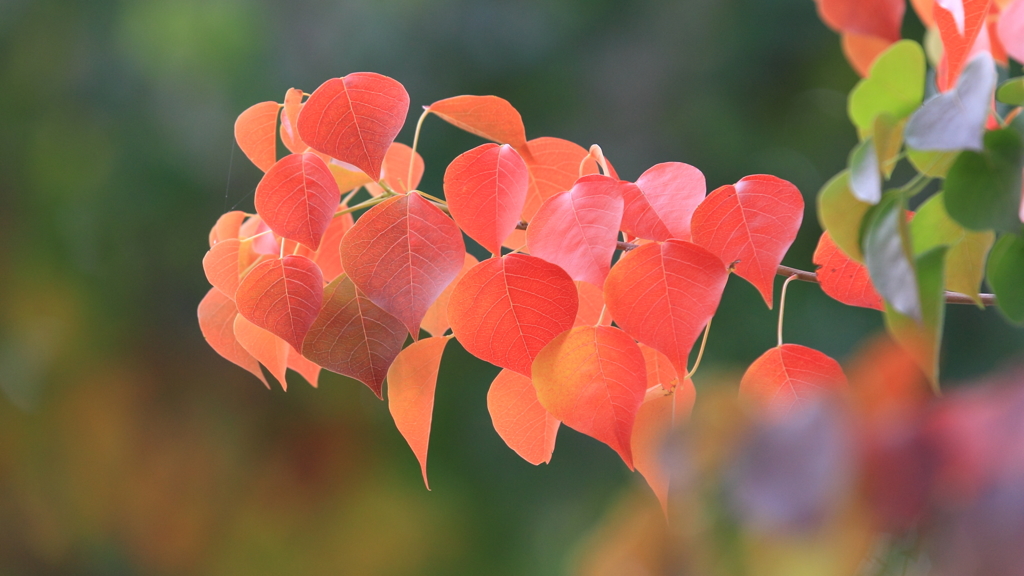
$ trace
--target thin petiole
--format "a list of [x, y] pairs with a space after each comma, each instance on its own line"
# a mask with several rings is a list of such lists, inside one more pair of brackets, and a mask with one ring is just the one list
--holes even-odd
[[418, 120], [415, 130], [414, 135], [406, 181], [410, 184], [406, 185], [411, 189], [412, 178], [417, 148], [421, 130], [424, 120], [430, 113], [429, 109], [424, 109]]
[[708, 322], [705, 328], [701, 344], [697, 358], [693, 367], [684, 377], [684, 380], [692, 377], [699, 367], [705, 350], [711, 325], [712, 317]]
[[777, 334], [777, 345], [782, 347], [783, 341], [783, 323], [787, 289], [790, 282], [798, 278], [798, 275], [794, 274], [787, 278], [783, 285], [780, 300], [779, 316]]

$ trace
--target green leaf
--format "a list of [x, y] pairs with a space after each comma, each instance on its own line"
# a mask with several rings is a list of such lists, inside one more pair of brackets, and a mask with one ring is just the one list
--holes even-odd
[[865, 262], [873, 284], [878, 292], [894, 310], [915, 320], [923, 318], [904, 205], [902, 194], [897, 191], [890, 191], [885, 194], [881, 202], [866, 216], [862, 244]]
[[911, 163], [918, 172], [930, 177], [937, 178], [945, 178], [950, 168], [959, 156], [959, 151], [948, 152], [938, 151], [925, 151], [915, 150], [908, 147], [907, 152], [907, 157]]
[[848, 112], [862, 139], [873, 133], [875, 119], [879, 114], [887, 113], [897, 120], [907, 117], [921, 105], [924, 95], [926, 65], [924, 52], [919, 44], [910, 40], [903, 40], [894, 44], [881, 54], [873, 65], [867, 78], [860, 81], [849, 95]]
[[1024, 237], [1012, 233], [999, 237], [989, 256], [987, 270], [987, 281], [995, 293], [998, 307], [1012, 322], [1019, 324], [1024, 323]]
[[878, 158], [878, 162], [882, 172], [886, 179], [890, 177], [898, 162], [899, 156], [903, 143], [903, 132], [908, 119], [897, 119], [889, 113], [882, 113], [877, 116], [874, 123], [874, 132], [873, 137]]
[[946, 209], [950, 216], [967, 228], [975, 230], [995, 229], [1012, 233], [1021, 227], [1020, 212], [1022, 189], [1022, 165], [1024, 150], [1020, 136], [1013, 128], [989, 131], [984, 138], [985, 148], [983, 152], [963, 151], [947, 174], [945, 188], [945, 199]]
[[942, 192], [931, 197], [919, 208], [910, 225], [914, 255], [920, 255], [940, 246], [947, 246], [945, 269], [945, 281], [946, 289], [962, 293], [971, 297], [980, 307], [984, 307], [979, 295], [981, 283], [984, 277], [986, 258], [995, 240], [995, 233], [990, 231], [980, 232], [968, 231], [946, 214]]
[[917, 283], [920, 288], [918, 295], [921, 308], [921, 319], [916, 319], [900, 313], [887, 302], [884, 316], [887, 329], [894, 339], [905, 348], [929, 379], [936, 393], [939, 391], [939, 351], [941, 343], [945, 312], [945, 290], [943, 284], [947, 248], [938, 247], [917, 257], [915, 262]]
[[1009, 80], [1001, 85], [996, 92], [996, 99], [1001, 102], [1014, 106], [1024, 106], [1024, 77], [1018, 77]]
[[838, 174], [825, 184], [819, 193], [817, 205], [819, 222], [823, 229], [827, 230], [835, 243], [845, 254], [859, 262], [864, 261], [860, 245], [860, 239], [862, 219], [872, 206], [857, 199], [849, 188], [849, 171], [844, 170]]
[[873, 205], [877, 204], [881, 198], [882, 190], [882, 181], [878, 158], [873, 138], [869, 136], [852, 150], [849, 160], [849, 185], [854, 197], [863, 202]]

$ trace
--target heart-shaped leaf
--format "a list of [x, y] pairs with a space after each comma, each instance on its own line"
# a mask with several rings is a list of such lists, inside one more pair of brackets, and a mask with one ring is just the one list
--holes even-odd
[[945, 288], [968, 295], [979, 305], [983, 307], [979, 294], [981, 283], [984, 277], [986, 258], [995, 240], [995, 233], [991, 231], [977, 232], [967, 231], [948, 215], [944, 206], [944, 192], [933, 196], [920, 206], [910, 224], [910, 229], [914, 255], [920, 255], [940, 246], [947, 246], [945, 269]]
[[389, 77], [374, 73], [353, 73], [341, 78], [334, 78], [324, 83], [307, 99], [298, 116], [297, 127], [301, 139], [314, 149], [363, 170], [374, 182], [381, 180], [381, 169], [386, 153], [405, 122], [409, 106], [409, 95], [401, 84]]
[[526, 143], [525, 129], [519, 112], [507, 101], [496, 96], [482, 96], [464, 95], [440, 100], [425, 108], [448, 122], [463, 130], [500, 144], [508, 144], [514, 147], [523, 147]]
[[[1014, 106], [1024, 106], [1024, 77], [1019, 77], [1010, 80], [1002, 84], [997, 91], [996, 96], [999, 101]], [[1024, 2], [1017, 2], [1022, 6], [1024, 6]]]
[[318, 250], [321, 239], [331, 222], [340, 200], [340, 192], [326, 164], [314, 153], [288, 155], [272, 166], [266, 173], [256, 188], [254, 200], [257, 212], [274, 232], [282, 237], [297, 241], [313, 250]]
[[924, 95], [926, 67], [925, 55], [920, 45], [912, 40], [903, 40], [892, 45], [874, 62], [868, 77], [860, 81], [850, 93], [848, 104], [848, 114], [863, 138], [874, 133], [874, 124], [877, 117], [882, 114], [888, 114], [897, 120], [907, 117], [921, 105]]
[[911, 245], [906, 221], [904, 200], [898, 191], [893, 191], [886, 194], [882, 202], [867, 216], [869, 220], [865, 229], [862, 248], [866, 265], [869, 271], [872, 283], [881, 296], [896, 310], [902, 314], [915, 319], [921, 320], [921, 306]]
[[509, 447], [525, 460], [534, 465], [550, 462], [553, 452], [560, 421], [550, 414], [540, 403], [537, 398], [537, 393], [530, 378], [511, 370], [503, 369], [491, 384], [487, 396], [487, 406], [494, 428]]
[[911, 116], [905, 131], [906, 144], [913, 149], [935, 151], [982, 150], [984, 133], [990, 105], [997, 78], [995, 65], [990, 55], [983, 53], [971, 60], [953, 90], [935, 96], [928, 100]]
[[510, 146], [490, 143], [482, 145], [460, 155], [449, 164], [444, 176], [444, 189], [450, 212], [463, 231], [492, 253], [500, 255], [502, 242], [509, 236], [519, 223], [525, 202], [530, 180], [529, 170], [520, 155]]
[[208, 281], [226, 295], [233, 296], [238, 288], [240, 272], [239, 259], [239, 250], [240, 242], [236, 239], [227, 239], [214, 245], [203, 258], [203, 267]]
[[[424, 161], [418, 152], [414, 152], [410, 147], [396, 141], [390, 147], [385, 157], [382, 169], [382, 177], [387, 185], [395, 192], [404, 193], [416, 189], [420, 182], [424, 171]], [[381, 196], [384, 191], [378, 183], [369, 182], [365, 184], [367, 191], [374, 197]], [[411, 180], [409, 174], [410, 162], [412, 163], [412, 169]]]
[[287, 390], [286, 374], [288, 353], [290, 347], [287, 342], [264, 329], [257, 326], [240, 315], [236, 315], [233, 328], [235, 337], [239, 344], [261, 364], [277, 379], [283, 390]]
[[685, 374], [690, 351], [697, 337], [716, 311], [728, 277], [728, 271], [718, 257], [702, 247], [686, 242], [672, 240], [664, 243], [643, 245], [627, 254], [616, 263], [605, 284], [604, 293], [608, 309], [617, 324], [637, 340], [665, 354], [675, 366], [677, 372]]
[[1012, 321], [1018, 324], [1024, 323], [1024, 266], [1020, 266], [1024, 259], [1024, 237], [1014, 234], [1006, 234], [999, 238], [989, 255], [986, 278], [995, 293], [999, 309]]
[[625, 205], [621, 226], [622, 230], [634, 237], [662, 241], [672, 238], [690, 241], [690, 222], [693, 212], [707, 194], [705, 176], [695, 167], [680, 162], [669, 162], [655, 165], [644, 172], [636, 182], [636, 186], [624, 187]]
[[936, 0], [933, 15], [941, 37], [944, 49], [944, 66], [939, 67], [938, 85], [941, 90], [946, 90], [955, 84], [961, 84], [958, 79], [978, 36], [983, 30], [992, 0]]
[[448, 306], [452, 292], [457, 284], [468, 271], [478, 264], [478, 260], [473, 256], [467, 253], [465, 259], [463, 267], [455, 278], [444, 290], [431, 306], [428, 310], [421, 324], [421, 328], [434, 336], [441, 336], [450, 328], [450, 324], [448, 320]]
[[243, 152], [255, 165], [265, 172], [276, 162], [276, 142], [277, 120], [281, 105], [275, 102], [262, 102], [252, 106], [241, 113], [235, 122], [234, 131], [236, 141]]
[[301, 349], [304, 337], [320, 311], [323, 294], [322, 274], [316, 264], [303, 256], [287, 256], [283, 259], [269, 260], [257, 265], [241, 282], [235, 296], [239, 313], [251, 322], [280, 337], [297, 349]]
[[944, 265], [946, 258], [946, 247], [939, 247], [915, 258], [916, 284], [919, 288], [918, 297], [921, 314], [918, 319], [898, 312], [891, 303], [887, 301], [884, 317], [888, 332], [911, 356], [931, 382], [935, 391], [939, 391], [939, 350], [941, 342], [945, 312]]
[[530, 171], [530, 185], [522, 216], [528, 223], [544, 201], [559, 192], [569, 190], [580, 176], [599, 173], [598, 163], [589, 154], [587, 150], [572, 142], [557, 138], [543, 137], [530, 140], [524, 148], [519, 150]]
[[946, 210], [958, 222], [967, 228], [975, 230], [993, 229], [1012, 232], [1021, 228], [1022, 176], [1024, 169], [1024, 145], [1019, 134], [1011, 128], [986, 132], [984, 139], [984, 152], [963, 151], [947, 174], [944, 194]]
[[849, 171], [843, 171], [826, 183], [818, 194], [818, 218], [822, 228], [829, 232], [830, 237], [842, 251], [854, 260], [862, 261], [863, 257], [860, 245], [861, 223], [871, 205], [856, 198], [849, 187]]
[[406, 339], [406, 332], [401, 321], [384, 311], [358, 290], [344, 273], [328, 285], [323, 292], [323, 306], [309, 330], [301, 350], [303, 355], [324, 368], [358, 380], [366, 385], [380, 398], [383, 384], [389, 367], [400, 352]]
[[238, 211], [231, 211], [220, 216], [209, 234], [209, 245], [211, 248], [217, 243], [224, 240], [240, 238], [240, 228], [246, 216], [244, 212]]
[[420, 324], [427, 310], [463, 268], [465, 248], [461, 232], [454, 222], [438, 208], [417, 194], [411, 193], [386, 200], [363, 214], [345, 236], [341, 245], [342, 263], [347, 274], [361, 291], [383, 309], [403, 322], [414, 339], [418, 337]]
[[849, 161], [849, 187], [855, 198], [865, 203], [873, 205], [878, 203], [882, 194], [882, 179], [875, 145], [873, 138], [869, 137], [852, 150]]
[[630, 336], [616, 328], [608, 326], [582, 326], [561, 334], [541, 350], [533, 364], [533, 382], [540, 402], [548, 412], [568, 426], [607, 444], [617, 452], [632, 471], [633, 465], [630, 442], [636, 413], [643, 399], [646, 389], [645, 362], [640, 349]]
[[545, 201], [534, 217], [527, 231], [527, 243], [531, 254], [561, 267], [575, 280], [589, 282], [599, 286], [603, 284], [610, 268], [612, 256], [615, 250], [624, 207], [624, 190], [636, 186], [606, 176], [590, 175], [579, 179], [570, 190], [555, 195]]
[[827, 25], [839, 31], [881, 38], [893, 41], [899, 40], [901, 36], [901, 26], [906, 6], [903, 0], [816, 0], [821, 18]]
[[401, 352], [394, 361], [387, 373], [389, 409], [397, 427], [410, 446], [419, 461], [424, 482], [429, 491], [429, 483], [427, 477], [427, 458], [436, 384], [440, 363], [444, 349], [451, 337], [429, 337], [414, 343]]
[[234, 320], [238, 314], [234, 301], [216, 288], [211, 288], [198, 306], [198, 318], [200, 329], [206, 341], [219, 355], [251, 373], [261, 380], [269, 390], [269, 384], [264, 376], [257, 360], [243, 348], [234, 335]]
[[665, 444], [669, 434], [674, 427], [688, 420], [696, 398], [696, 391], [691, 380], [686, 379], [676, 387], [674, 391], [668, 392], [660, 386], [649, 387], [637, 412], [631, 438], [631, 449], [636, 470], [641, 473], [661, 503], [663, 512], [668, 513], [669, 474], [664, 463]]
[[306, 151], [308, 147], [301, 139], [298, 134], [297, 123], [299, 112], [302, 107], [303, 91], [295, 88], [290, 88], [286, 93], [284, 100], [282, 112], [280, 116], [280, 137], [286, 148], [293, 153], [302, 153]]
[[838, 301], [848, 305], [884, 310], [884, 302], [873, 286], [867, 269], [864, 265], [847, 256], [832, 240], [827, 231], [822, 234], [813, 257], [813, 263], [818, 266], [817, 278], [822, 289], [826, 294]]
[[710, 194], [695, 211], [691, 223], [691, 231], [694, 243], [705, 247], [726, 264], [735, 263], [734, 269], [736, 274], [748, 281], [758, 289], [769, 308], [773, 306], [773, 286], [777, 268], [797, 235], [803, 218], [804, 204], [802, 196], [794, 185], [777, 177], [765, 175], [746, 176], [735, 184], [721, 187]]
[[[1019, 62], [1024, 62], [1024, 0], [1015, 0], [1003, 9], [998, 22], [998, 37], [1009, 56]], [[1016, 106], [1024, 105], [1024, 81], [1019, 84]]]
[[530, 376], [531, 365], [541, 349], [559, 334], [571, 328], [575, 319], [578, 307], [576, 288], [571, 278], [559, 267], [536, 257], [520, 254], [510, 254], [500, 258], [491, 258], [470, 269], [454, 288], [449, 302], [448, 316], [454, 335], [468, 352], [490, 363]]
[[740, 383], [740, 398], [771, 413], [783, 415], [797, 409], [818, 395], [832, 391], [838, 392], [847, 388], [847, 379], [840, 366], [834, 359], [814, 349], [794, 344], [784, 344], [767, 351], [748, 368]]

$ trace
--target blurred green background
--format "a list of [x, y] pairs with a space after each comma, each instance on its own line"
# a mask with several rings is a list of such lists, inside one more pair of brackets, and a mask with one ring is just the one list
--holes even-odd
[[[795, 182], [809, 201], [804, 226], [785, 263], [807, 269], [819, 234], [812, 201], [821, 184], [842, 168], [857, 137], [845, 114], [845, 95], [857, 80], [840, 53], [838, 38], [818, 20], [812, 0], [338, 0], [172, 0], [118, 1], [0, 0], [0, 287], [0, 575], [71, 574], [497, 574], [571, 574], [588, 536], [617, 499], [643, 484], [608, 448], [563, 427], [552, 464], [533, 468], [508, 449], [491, 427], [484, 396], [496, 371], [451, 344], [440, 372], [429, 463], [433, 492], [424, 490], [415, 459], [391, 422], [387, 407], [360, 384], [326, 372], [317, 391], [295, 378], [287, 392], [265, 390], [252, 376], [217, 356], [202, 340], [194, 310], [208, 287], [201, 266], [210, 226], [231, 207], [250, 211], [259, 173], [233, 145], [232, 125], [238, 113], [259, 100], [280, 100], [293, 85], [310, 92], [326, 79], [356, 71], [377, 71], [403, 82], [412, 97], [412, 121], [422, 105], [457, 94], [498, 94], [521, 111], [530, 137], [559, 136], [586, 146], [597, 142], [627, 180], [659, 161], [683, 161], [703, 169], [711, 189], [752, 173], [771, 173]], [[735, 386], [737, 373], [774, 343], [776, 318], [749, 285], [733, 278], [715, 322], [698, 388], [722, 381]], [[811, 345], [841, 360], [881, 326], [879, 314], [833, 303], [814, 285], [795, 283], [787, 307], [786, 340]], [[993, 312], [955, 306], [949, 310], [943, 366], [951, 383], [988, 371], [1024, 350], [1024, 337]], [[481, 141], [431, 117], [420, 142], [427, 169], [422, 189], [440, 195], [443, 170], [453, 157]], [[920, 38], [920, 24], [908, 14], [907, 35]], [[398, 139], [410, 144], [413, 121]]]

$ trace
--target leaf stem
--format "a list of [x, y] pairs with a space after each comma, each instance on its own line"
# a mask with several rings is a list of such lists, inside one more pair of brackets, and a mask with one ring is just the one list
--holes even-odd
[[699, 351], [693, 367], [687, 373], [684, 377], [684, 381], [692, 377], [699, 367], [705, 350], [713, 316], [705, 326], [703, 337]]
[[347, 207], [335, 213], [335, 216], [339, 216], [343, 214], [350, 213], [372, 207], [382, 202], [395, 195], [393, 192], [389, 193], [386, 190], [385, 193], [380, 196], [369, 199], [361, 203], [351, 207]]
[[422, 126], [425, 119], [430, 113], [429, 109], [425, 108], [421, 114], [416, 125], [409, 163], [406, 182], [407, 187], [412, 188], [412, 178], [417, 148]]
[[923, 173], [919, 173], [912, 179], [903, 186], [899, 188], [899, 191], [908, 198], [915, 196], [923, 190], [934, 178], [930, 177]]
[[607, 305], [603, 305], [597, 322], [597, 326], [601, 326], [603, 323], [607, 310]]
[[790, 282], [799, 277], [796, 273], [787, 278], [783, 285], [780, 300], [779, 316], [777, 334], [777, 346], [782, 346], [783, 342], [783, 323], [787, 289]]
[[445, 200], [439, 198], [419, 190], [416, 190], [417, 193], [426, 198], [432, 201], [437, 204], [444, 206], [448, 206]]

